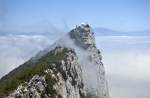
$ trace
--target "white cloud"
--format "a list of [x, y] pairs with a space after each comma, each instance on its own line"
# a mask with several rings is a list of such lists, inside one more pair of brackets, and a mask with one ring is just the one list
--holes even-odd
[[150, 77], [149, 79], [150, 73], [150, 59], [149, 61], [150, 55], [150, 46], [149, 48], [150, 41], [149, 37], [112, 37], [108, 36], [110, 37], [97, 37], [97, 44], [100, 49], [101, 49], [103, 57], [103, 62], [104, 62], [108, 78], [108, 83], [110, 87], [110, 92], [112, 96], [112, 98], [150, 98], [150, 93], [149, 95], [150, 87], [149, 85], [150, 81]]
[[38, 52], [49, 46], [51, 43], [55, 41], [55, 39], [44, 36], [27, 36], [21, 35], [17, 35], [15, 36], [0, 36], [0, 52], [1, 50], [0, 57], [0, 77], [2, 77], [2, 76], [10, 71], [19, 65], [23, 63], [27, 60], [33, 56]]
[[[106, 53], [103, 58], [105, 63], [105, 66], [106, 68], [109, 81], [109, 84], [111, 88], [111, 91], [112, 97], [119, 98], [149, 98], [150, 96], [149, 92], [148, 92], [150, 89], [149, 82], [150, 84], [150, 77], [149, 79], [150, 73], [150, 64], [149, 57], [150, 59], [150, 54], [146, 55], [142, 54], [136, 54], [128, 52], [122, 53], [112, 53], [111, 55]], [[148, 97], [143, 97], [146, 96]]]

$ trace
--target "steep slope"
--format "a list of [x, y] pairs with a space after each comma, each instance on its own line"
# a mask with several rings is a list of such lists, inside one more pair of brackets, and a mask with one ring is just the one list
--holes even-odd
[[81, 24], [81, 26], [76, 26], [76, 28], [72, 30], [67, 34], [63, 37], [57, 41], [51, 46], [43, 51], [42, 51], [30, 60], [24, 64], [14, 70], [0, 80], [0, 85], [2, 85], [0, 88], [0, 96], [8, 96], [11, 98], [15, 98], [16, 96], [20, 96], [16, 98], [45, 98], [43, 97], [50, 98], [105, 98], [109, 98], [107, 83], [105, 75], [105, 70], [102, 61], [102, 57], [99, 50], [96, 47], [94, 34], [91, 30], [91, 27], [87, 24]]
[[[3, 84], [0, 88], [1, 88], [1, 96], [5, 97], [8, 96], [8, 98], [43, 98], [43, 96], [46, 98], [78, 98], [83, 97], [85, 96], [82, 79], [81, 75], [81, 69], [78, 63], [78, 59], [76, 56], [75, 52], [71, 49], [59, 47], [56, 47], [56, 48], [45, 55], [40, 59], [32, 64], [30, 63], [25, 64], [21, 66], [6, 76], [1, 79], [0, 84], [4, 83]], [[25, 68], [25, 66], [27, 66], [30, 68]]]

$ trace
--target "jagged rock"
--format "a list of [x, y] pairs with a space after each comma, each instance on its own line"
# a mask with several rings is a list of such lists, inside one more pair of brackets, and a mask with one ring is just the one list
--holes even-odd
[[[8, 85], [2, 86], [0, 86], [0, 97], [1, 98], [1, 96], [6, 96], [8, 93], [8, 98], [110, 98], [109, 95], [106, 77], [105, 76], [105, 70], [104, 66], [102, 62], [102, 57], [101, 53], [96, 47], [94, 34], [89, 24], [81, 24], [80, 26], [76, 26], [76, 28], [72, 30], [68, 34], [57, 41], [51, 46], [38, 54], [26, 63], [17, 68], [4, 77], [0, 80], [0, 84], [10, 83], [15, 81], [20, 82], [21, 80], [21, 83], [16, 83], [15, 86]], [[9, 92], [5, 90], [12, 87], [13, 91], [9, 89]], [[29, 73], [21, 73], [21, 71], [26, 72], [26, 71]], [[13, 78], [18, 80], [13, 80], [12, 77], [13, 75]], [[7, 94], [4, 93], [7, 92]]]
[[[44, 70], [44, 72], [45, 74], [40, 76], [38, 75], [34, 75], [26, 85], [19, 85], [17, 89], [11, 94], [7, 97], [10, 98], [42, 98], [43, 95], [44, 97], [45, 98], [80, 98], [84, 98], [86, 97], [86, 93], [84, 87], [82, 77], [82, 71], [79, 64], [78, 63], [78, 59], [76, 56], [75, 52], [71, 49], [68, 50], [70, 51], [66, 53], [66, 58], [63, 60], [61, 60], [59, 65], [54, 64], [50, 65], [52, 66], [51, 69], [48, 69]], [[63, 49], [62, 47], [56, 47], [54, 51], [51, 51], [55, 54], [53, 55], [56, 55], [64, 50]], [[52, 86], [50, 82], [53, 82], [55, 79], [55, 82]], [[53, 93], [48, 91], [47, 89], [52, 90], [53, 90]], [[50, 86], [52, 87], [49, 87]], [[52, 89], [49, 89], [50, 88]]]
[[71, 34], [71, 37], [76, 39], [77, 44], [79, 44], [83, 47], [86, 48], [90, 46], [95, 46], [95, 39], [94, 34], [95, 33], [91, 32], [91, 26], [90, 28], [89, 24], [81, 24], [81, 26], [77, 26], [76, 28], [72, 30], [70, 34]]
[[[86, 53], [82, 53], [82, 54], [77, 52], [78, 56], [80, 60], [80, 63], [82, 67], [83, 73], [83, 78], [86, 89], [86, 91], [88, 94], [87, 98], [109, 98], [109, 94], [108, 90], [107, 81], [105, 75], [105, 69], [103, 64], [101, 60], [102, 60], [102, 57], [100, 52], [96, 47], [94, 33], [93, 33], [89, 24], [82, 24], [81, 26], [77, 26], [75, 29], [71, 30], [71, 32], [70, 34], [73, 39], [75, 39], [75, 41], [76, 45], [80, 46], [84, 48], [82, 52], [84, 52]], [[84, 54], [84, 60], [83, 58], [83, 54]], [[91, 77], [92, 78], [90, 80], [89, 77]], [[92, 77], [95, 77], [94, 80]], [[74, 49], [77, 50], [79, 49]], [[88, 97], [89, 95], [90, 97]], [[93, 73], [90, 73], [91, 72]]]
[[19, 85], [17, 89], [11, 94], [7, 97], [10, 98], [42, 98], [40, 97], [43, 92], [44, 92], [46, 85], [47, 85], [45, 80], [45, 76], [42, 76], [36, 75], [27, 83]]

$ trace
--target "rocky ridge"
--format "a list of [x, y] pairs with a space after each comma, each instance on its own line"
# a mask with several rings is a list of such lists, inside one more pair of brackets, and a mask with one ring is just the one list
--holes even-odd
[[[57, 64], [53, 63], [49, 69], [44, 70], [44, 74], [39, 76], [40, 75], [34, 75], [30, 80], [30, 81], [20, 85], [18, 87], [13, 93], [8, 96], [8, 98], [84, 98], [86, 97], [86, 93], [84, 87], [84, 85], [82, 79], [82, 72], [80, 67], [78, 63], [78, 59], [75, 53], [72, 49], [71, 50], [70, 48], [66, 54], [66, 58], [59, 61], [59, 64]], [[64, 48], [60, 47], [55, 47], [57, 48], [53, 50], [53, 54], [56, 55], [64, 50]]]
[[[21, 80], [22, 81], [19, 85], [17, 84], [17, 88], [12, 92], [8, 94], [8, 98], [110, 98], [109, 95], [106, 77], [105, 76], [105, 69], [102, 60], [101, 52], [96, 48], [94, 33], [91, 28], [89, 24], [84, 23], [79, 26], [77, 26], [66, 35], [53, 44], [53, 45], [41, 52], [30, 60], [31, 64], [30, 63], [19, 68], [24, 68], [24, 66], [26, 66], [31, 67], [32, 65], [34, 72], [37, 67], [38, 64], [39, 67], [43, 66], [41, 70], [37, 69], [38, 71], [31, 75], [29, 79], [25, 80]], [[7, 80], [9, 76], [11, 76], [12, 72], [5, 77], [1, 79], [0, 83], [0, 85], [2, 80]], [[13, 72], [13, 75], [15, 75], [14, 73], [18, 73], [17, 72]], [[1, 88], [0, 86], [0, 90], [1, 92]], [[0, 95], [1, 97], [1, 93], [0, 91]], [[17, 78], [18, 80], [18, 75]], [[20, 79], [20, 75], [19, 78]]]

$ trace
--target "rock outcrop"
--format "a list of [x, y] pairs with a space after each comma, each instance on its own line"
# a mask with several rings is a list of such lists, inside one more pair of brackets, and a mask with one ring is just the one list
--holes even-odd
[[[2, 97], [15, 98], [110, 98], [109, 95], [106, 77], [105, 76], [105, 69], [102, 60], [101, 52], [96, 48], [94, 33], [91, 28], [89, 24], [81, 24], [80, 26], [76, 26], [76, 28], [72, 30], [67, 34], [59, 40], [54, 43], [53, 45], [41, 52], [30, 60], [24, 64], [14, 70], [0, 80], [0, 84], [4, 85], [0, 87], [0, 98]], [[10, 84], [14, 82], [14, 85]]]
[[[105, 75], [105, 70], [104, 66], [102, 62], [102, 57], [101, 53], [96, 47], [94, 32], [92, 32], [92, 30], [89, 24], [83, 24], [80, 26], [78, 26], [70, 32], [72, 38], [75, 39], [75, 43], [79, 46], [83, 48], [83, 51], [81, 51], [85, 53], [77, 53], [80, 60], [80, 63], [82, 67], [83, 73], [83, 78], [86, 89], [86, 91], [88, 95], [87, 97], [90, 98], [109, 98], [109, 95], [107, 81]], [[85, 54], [84, 55], [84, 56], [81, 55]], [[92, 96], [94, 97], [91, 97]]]
[[71, 37], [75, 39], [77, 44], [80, 45], [85, 48], [90, 47], [88, 46], [95, 47], [95, 41], [94, 32], [91, 31], [91, 28], [89, 24], [81, 24], [81, 26], [78, 26], [70, 32]]
[[[75, 50], [69, 49], [68, 52], [65, 53], [66, 57], [58, 62], [60, 63], [58, 64], [56, 64], [54, 63], [50, 65], [51, 67], [45, 70], [44, 69], [44, 74], [39, 76], [40, 75], [35, 75], [31, 78], [29, 82], [24, 83], [18, 86], [18, 87], [13, 93], [8, 96], [8, 98], [85, 98], [86, 96], [86, 92], [84, 88], [84, 84], [82, 78], [82, 72], [81, 68], [78, 63], [78, 59], [74, 51]], [[60, 47], [56, 47], [53, 51], [52, 49], [53, 54], [56, 55], [61, 52], [63, 52], [64, 48]]]

